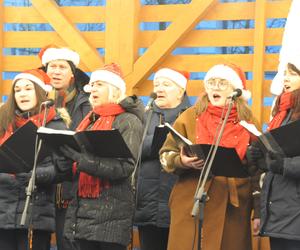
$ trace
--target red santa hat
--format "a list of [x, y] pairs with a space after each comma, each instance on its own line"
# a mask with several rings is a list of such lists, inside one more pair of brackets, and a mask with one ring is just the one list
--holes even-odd
[[154, 81], [158, 78], [163, 77], [167, 78], [171, 80], [177, 84], [179, 86], [185, 90], [186, 88], [187, 82], [190, 76], [189, 72], [185, 71], [176, 70], [168, 68], [162, 68], [155, 73], [154, 77]]
[[106, 65], [102, 68], [92, 72], [90, 79], [89, 84], [85, 85], [84, 87], [84, 91], [89, 93], [90, 91], [91, 93], [91, 86], [90, 84], [96, 81], [103, 81], [108, 83], [116, 87], [121, 90], [122, 95], [124, 95], [126, 91], [126, 84], [123, 78], [123, 74], [121, 69], [119, 65], [115, 63], [111, 63]]
[[80, 61], [80, 57], [78, 53], [68, 48], [60, 47], [59, 47], [55, 45], [47, 45], [46, 47], [42, 48], [38, 55], [42, 62], [42, 66], [43, 64], [44, 66], [48, 63], [54, 60], [62, 60], [71, 61], [77, 68], [78, 66]]
[[50, 92], [52, 89], [52, 87], [50, 83], [50, 78], [43, 70], [39, 69], [30, 69], [32, 70], [27, 70], [15, 76], [12, 83], [15, 84], [17, 80], [22, 79], [27, 79], [33, 82], [47, 92]]
[[241, 68], [233, 64], [219, 64], [214, 66], [210, 69], [209, 70], [205, 76], [204, 81], [205, 82], [212, 78], [220, 78], [225, 79], [229, 81], [235, 89], [241, 89], [242, 91], [242, 98], [245, 100], [249, 100], [251, 97], [251, 92], [248, 90], [246, 90], [246, 78], [244, 73]]

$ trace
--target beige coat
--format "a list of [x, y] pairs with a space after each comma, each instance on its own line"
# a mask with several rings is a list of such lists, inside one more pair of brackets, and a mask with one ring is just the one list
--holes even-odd
[[[202, 250], [251, 250], [251, 221], [250, 217], [253, 202], [252, 193], [251, 178], [230, 178], [220, 176], [211, 178], [206, 186], [209, 198], [205, 205], [202, 247]], [[171, 213], [171, 219], [168, 250], [191, 250], [194, 242], [195, 242], [193, 249], [197, 250], [197, 232], [195, 232], [195, 220], [191, 215], [195, 192], [200, 172], [182, 169], [182, 164], [180, 160], [179, 150], [172, 136], [168, 135], [167, 139], [160, 152], [161, 160], [166, 171], [173, 172], [178, 172], [180, 177], [171, 194], [169, 202]], [[174, 125], [175, 129], [190, 140], [195, 143], [196, 111], [196, 107], [191, 107], [182, 114], [177, 120]], [[226, 167], [226, 159], [223, 166]]]

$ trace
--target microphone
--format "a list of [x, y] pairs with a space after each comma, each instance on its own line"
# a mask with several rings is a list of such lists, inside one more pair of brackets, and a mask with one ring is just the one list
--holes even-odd
[[50, 99], [48, 100], [47, 100], [41, 103], [41, 106], [44, 106], [48, 108], [54, 105], [54, 100]]
[[238, 89], [236, 89], [226, 98], [230, 99], [234, 99], [241, 96], [242, 94], [242, 90], [237, 88]]
[[145, 111], [147, 111], [152, 108], [154, 100], [157, 98], [157, 94], [153, 92], [150, 94], [150, 96], [149, 100], [145, 108]]

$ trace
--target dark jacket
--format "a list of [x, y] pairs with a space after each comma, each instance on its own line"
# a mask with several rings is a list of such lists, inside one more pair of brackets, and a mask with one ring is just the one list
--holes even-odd
[[[81, 198], [77, 196], [78, 174], [73, 183], [74, 197], [69, 204], [67, 212], [65, 227], [65, 236], [70, 239], [82, 239], [92, 241], [116, 243], [123, 245], [127, 245], [130, 241], [131, 230], [134, 206], [133, 193], [130, 181], [130, 177], [134, 169], [135, 159], [131, 158], [127, 159], [111, 158], [95, 158], [95, 166], [90, 170], [88, 174], [109, 180], [110, 187], [102, 190], [101, 194], [98, 198], [92, 199]], [[113, 122], [112, 127], [119, 130], [128, 147], [136, 158], [142, 135], [142, 119], [144, 108], [139, 100], [131, 97], [127, 97], [119, 104], [127, 111], [117, 116]]]
[[[71, 122], [70, 127], [71, 130], [76, 130], [76, 129], [79, 124], [91, 109], [91, 107], [88, 99], [89, 95], [83, 91], [80, 82], [76, 81], [78, 82], [75, 82], [76, 86], [78, 92], [76, 96], [69, 102], [66, 105], [67, 110], [71, 118]], [[72, 190], [72, 183], [69, 181], [65, 181], [57, 185], [57, 192], [61, 194], [57, 197], [61, 197], [62, 201], [69, 200], [72, 198], [71, 188]], [[88, 78], [86, 79], [88, 83]], [[84, 74], [83, 71], [82, 74]]]
[[[47, 156], [42, 162], [38, 163], [37, 167], [36, 184], [37, 188], [32, 197], [33, 206], [30, 207], [25, 227], [20, 226], [21, 217], [24, 207], [26, 198], [25, 189], [27, 186], [31, 173], [24, 173], [15, 175], [3, 173], [0, 173], [0, 228], [7, 229], [28, 228], [28, 222], [31, 217], [32, 221], [33, 229], [39, 229], [53, 232], [55, 229], [55, 202], [54, 183], [56, 179], [56, 171], [54, 165], [53, 165], [51, 156]], [[66, 129], [66, 125], [58, 114], [53, 120], [46, 125], [47, 127], [55, 129]]]
[[267, 172], [265, 177], [261, 195], [261, 235], [279, 238], [295, 240], [300, 240], [300, 156], [289, 158], [284, 158], [283, 171], [283, 175], [275, 174], [271, 171]]
[[[158, 160], [159, 155], [155, 156], [150, 155], [155, 128], [164, 121], [172, 124], [179, 115], [186, 109], [191, 106], [188, 97], [185, 95], [182, 103], [175, 108], [169, 109], [160, 109], [154, 104], [152, 117], [143, 146], [142, 158], [142, 162], [139, 169], [137, 183], [137, 200], [134, 223], [137, 225], [154, 225], [158, 227], [169, 227], [170, 219], [170, 214], [168, 204], [170, 193], [178, 177], [174, 174], [163, 172], [159, 159]], [[145, 116], [149, 115], [148, 111]]]

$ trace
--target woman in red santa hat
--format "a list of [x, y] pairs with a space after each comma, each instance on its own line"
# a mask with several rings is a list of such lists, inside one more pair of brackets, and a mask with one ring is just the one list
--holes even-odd
[[[219, 145], [228, 148], [234, 148], [241, 161], [246, 165], [246, 151], [252, 135], [244, 126], [245, 122], [254, 123], [254, 118], [246, 102], [250, 97], [250, 92], [245, 89], [246, 83], [245, 76], [241, 69], [234, 65], [219, 64], [212, 67], [207, 73], [204, 80], [205, 93], [201, 94], [197, 103], [180, 115], [173, 125], [175, 129], [194, 143], [199, 144], [213, 144], [215, 136], [222, 120], [222, 113], [227, 111], [228, 105], [228, 97], [237, 88], [242, 91], [242, 95], [236, 98]], [[244, 168], [238, 169], [239, 174], [234, 172], [227, 177], [226, 172], [230, 167], [225, 160], [219, 167], [225, 170], [222, 174], [210, 175], [205, 187], [208, 197], [204, 210], [204, 222], [202, 236], [203, 236], [201, 249], [206, 250], [251, 250], [251, 234], [250, 217], [253, 206], [253, 195], [252, 179]], [[170, 134], [166, 140], [160, 152], [161, 163], [166, 171], [179, 174], [179, 179], [172, 191], [169, 201], [171, 216], [168, 250], [197, 249], [197, 220], [190, 215], [194, 204], [194, 196], [197, 186], [200, 173], [204, 163], [203, 159], [188, 156], [183, 149], [178, 146]]]
[[[271, 250], [293, 250], [300, 249], [300, 217], [299, 206], [300, 168], [300, 156], [290, 157], [285, 156], [283, 152], [277, 152], [275, 148], [274, 150], [266, 154], [264, 164], [258, 164], [266, 171], [261, 196], [261, 223], [260, 234], [263, 236], [270, 236]], [[288, 62], [284, 70], [283, 93], [278, 96], [272, 113], [273, 119], [269, 122], [268, 130], [272, 130], [300, 119], [300, 54], [286, 59]], [[253, 159], [257, 161], [264, 156], [257, 147], [252, 146], [251, 151]]]
[[141, 246], [141, 250], [167, 250], [170, 217], [168, 203], [170, 193], [177, 179], [176, 175], [162, 171], [158, 153], [154, 154], [151, 151], [152, 141], [158, 138], [154, 138], [156, 127], [166, 122], [173, 124], [176, 118], [185, 110], [191, 106], [185, 91], [189, 76], [188, 72], [181, 71], [168, 68], [162, 68], [155, 73], [153, 83], [153, 92], [158, 95], [154, 102], [152, 110], [148, 110], [145, 114], [145, 120], [150, 119], [149, 127], [143, 144], [142, 155], [142, 162], [138, 169], [137, 188], [137, 201], [135, 215], [135, 225], [138, 225], [139, 235]]
[[[32, 241], [32, 250], [49, 250], [51, 232], [55, 232], [55, 215], [54, 188], [53, 184], [57, 179], [59, 172], [63, 174], [65, 165], [70, 164], [67, 160], [60, 158], [60, 160], [48, 156], [42, 162], [38, 163], [36, 173], [36, 189], [32, 197], [32, 204], [29, 210], [25, 226], [20, 225], [21, 216], [24, 209], [26, 194], [26, 189], [31, 173], [18, 173], [16, 174], [0, 173], [0, 243], [1, 249], [10, 250], [22, 250], [29, 249], [28, 244], [28, 231], [29, 227], [33, 230]], [[26, 71], [17, 75], [12, 82], [12, 89], [7, 101], [1, 108], [0, 129], [0, 145], [13, 135], [16, 130], [30, 121], [34, 123], [37, 127], [41, 126], [44, 118], [45, 106], [41, 104], [47, 100], [47, 94], [52, 88], [50, 84], [50, 79], [44, 71], [35, 69]], [[66, 113], [61, 114], [53, 106], [49, 108], [46, 117], [46, 126], [55, 129], [67, 129], [67, 120], [70, 120]]]
[[74, 197], [70, 203], [67, 212], [65, 228], [65, 235], [69, 238], [74, 238], [78, 240], [81, 249], [98, 250], [125, 250], [130, 241], [132, 223], [134, 206], [133, 191], [131, 186], [130, 177], [134, 169], [136, 158], [142, 135], [142, 120], [144, 108], [140, 100], [136, 96], [129, 97], [125, 97], [126, 87], [120, 68], [117, 64], [110, 64], [92, 73], [89, 85], [84, 86], [85, 91], [90, 92], [90, 102], [92, 106], [92, 110], [83, 120], [78, 126], [77, 131], [90, 130], [105, 130], [118, 129], [127, 145], [133, 155], [133, 158], [125, 158], [109, 157], [111, 158], [98, 157], [83, 150], [84, 153], [79, 153], [68, 147], [65, 146], [60, 149], [65, 155], [76, 162], [73, 169], [75, 174], [74, 189]]

